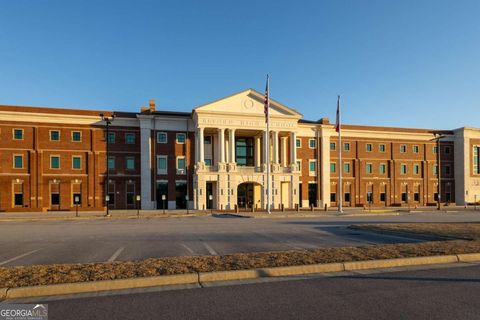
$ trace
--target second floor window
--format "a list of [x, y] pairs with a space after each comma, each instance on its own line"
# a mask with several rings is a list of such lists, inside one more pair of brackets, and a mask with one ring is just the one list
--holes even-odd
[[81, 157], [77, 156], [73, 156], [72, 159], [72, 168], [75, 169], [81, 169]]
[[167, 133], [165, 132], [158, 132], [157, 135], [157, 143], [166, 144], [167, 142]]
[[22, 169], [23, 167], [23, 156], [21, 155], [15, 155], [14, 158], [14, 168], [17, 169]]
[[367, 152], [371, 152], [373, 149], [373, 148], [372, 144], [368, 143], [366, 145], [366, 150]]
[[403, 163], [400, 167], [400, 173], [402, 174], [406, 174], [407, 172], [407, 166], [404, 164]]
[[330, 145], [330, 150], [336, 150], [336, 143], [335, 142], [331, 142]]
[[373, 165], [369, 163], [367, 163], [366, 166], [366, 172], [367, 174], [371, 174], [373, 171]]
[[178, 144], [184, 144], [186, 140], [186, 134], [184, 133], [177, 133], [176, 138], [177, 145]]
[[296, 148], [300, 148], [301, 146], [301, 139], [296, 139]]
[[126, 133], [125, 138], [125, 143], [128, 144], [135, 144], [135, 133]]
[[126, 169], [129, 170], [134, 170], [135, 168], [135, 158], [133, 156], [130, 156], [126, 157]]
[[400, 151], [401, 153], [405, 153], [407, 148], [406, 145], [401, 145], [400, 147]]
[[344, 143], [344, 151], [349, 151], [350, 149], [350, 143]]
[[385, 152], [386, 150], [386, 145], [384, 144], [380, 144], [379, 147], [379, 151], [381, 152]]
[[50, 140], [53, 141], [59, 141], [60, 139], [60, 132], [56, 130], [52, 130], [51, 132], [50, 130]]
[[438, 166], [436, 163], [434, 166], [433, 164], [432, 171], [433, 169], [433, 174], [436, 175], [438, 174]]
[[412, 148], [413, 153], [419, 153], [419, 146], [418, 145], [414, 145]]
[[344, 173], [349, 173], [350, 171], [350, 164], [348, 163], [344, 163]]
[[109, 157], [108, 160], [108, 169], [110, 170], [114, 170], [115, 168], [115, 157]]
[[310, 139], [309, 142], [309, 148], [314, 149], [316, 148], [316, 140], [314, 139]]
[[386, 165], [384, 164], [380, 164], [379, 169], [379, 173], [381, 174], [385, 174], [386, 172]]
[[185, 170], [185, 159], [184, 157], [181, 157], [177, 158], [177, 170]]
[[157, 173], [160, 174], [166, 174], [167, 172], [167, 161], [168, 157], [164, 155], [165, 156], [158, 156], [157, 159]]
[[420, 173], [420, 168], [418, 164], [414, 164], [413, 168], [413, 172], [416, 176], [417, 175]]
[[23, 129], [14, 129], [13, 132], [13, 139], [16, 140], [23, 140]]
[[72, 134], [72, 141], [75, 142], [80, 142], [81, 140], [81, 132], [79, 131], [73, 131]]
[[60, 167], [60, 157], [58, 156], [51, 156], [50, 159], [50, 168], [53, 169], [59, 169]]
[[330, 166], [330, 171], [331, 173], [335, 173], [336, 171], [336, 163], [331, 163]]

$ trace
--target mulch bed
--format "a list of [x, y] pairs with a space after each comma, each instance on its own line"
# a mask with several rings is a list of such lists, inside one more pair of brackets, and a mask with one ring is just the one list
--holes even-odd
[[201, 272], [236, 270], [255, 268], [288, 266], [366, 260], [426, 256], [480, 252], [480, 241], [452, 240], [454, 241], [437, 241], [418, 243], [379, 245], [356, 247], [321, 248], [312, 250], [273, 252], [234, 254], [222, 256], [193, 256], [158, 258], [139, 261], [74, 264], [39, 265], [27, 266], [5, 267], [0, 268], [0, 287], [16, 287], [79, 282], [120, 279]]

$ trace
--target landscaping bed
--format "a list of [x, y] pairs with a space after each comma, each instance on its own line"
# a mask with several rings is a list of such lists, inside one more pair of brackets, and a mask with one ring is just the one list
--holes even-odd
[[0, 287], [15, 287], [93, 281], [121, 279], [202, 272], [236, 270], [258, 268], [302, 265], [326, 263], [383, 259], [473, 253], [480, 252], [480, 241], [453, 240], [451, 241], [435, 241], [419, 243], [379, 245], [356, 247], [346, 247], [322, 248], [311, 250], [234, 254], [222, 256], [190, 256], [149, 259], [141, 261], [91, 263], [81, 264], [63, 264], [5, 267], [0, 268]]

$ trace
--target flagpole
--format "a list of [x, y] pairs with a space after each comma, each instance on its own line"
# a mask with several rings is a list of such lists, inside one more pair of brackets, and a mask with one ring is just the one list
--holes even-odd
[[268, 214], [271, 214], [270, 197], [270, 143], [270, 130], [269, 121], [270, 117], [269, 112], [269, 102], [270, 104], [269, 97], [270, 93], [269, 92], [269, 76], [267, 73], [266, 96], [266, 114], [267, 132], [266, 137], [267, 141], [266, 146], [267, 146], [266, 155], [267, 177], [267, 210]]
[[338, 138], [339, 144], [338, 148], [339, 166], [339, 204], [338, 209], [339, 213], [343, 213], [343, 189], [342, 174], [343, 170], [342, 159], [342, 147], [341, 136], [340, 105], [340, 95], [338, 95], [337, 105], [338, 119]]

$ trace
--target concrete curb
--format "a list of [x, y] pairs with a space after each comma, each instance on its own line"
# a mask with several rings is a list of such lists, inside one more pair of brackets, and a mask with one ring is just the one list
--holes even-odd
[[480, 253], [465, 254], [388, 259], [344, 262], [295, 266], [263, 268], [254, 269], [195, 273], [126, 279], [97, 281], [36, 286], [12, 288], [0, 288], [0, 299], [9, 299], [39, 297], [115, 290], [188, 284], [200, 284], [210, 282], [231, 281], [262, 278], [288, 276], [322, 273], [388, 268], [466, 262], [480, 262]]
[[12, 218], [0, 218], [0, 222], [25, 222], [48, 221], [72, 221], [99, 220], [122, 219], [134, 219], [157, 218], [174, 218], [189, 217], [210, 216], [210, 214], [172, 214], [160, 215], [162, 214], [154, 215], [149, 215], [145, 214], [138, 217], [135, 215], [112, 216], [108, 217], [102, 216], [78, 217], [34, 217], [30, 218], [26, 217]]

